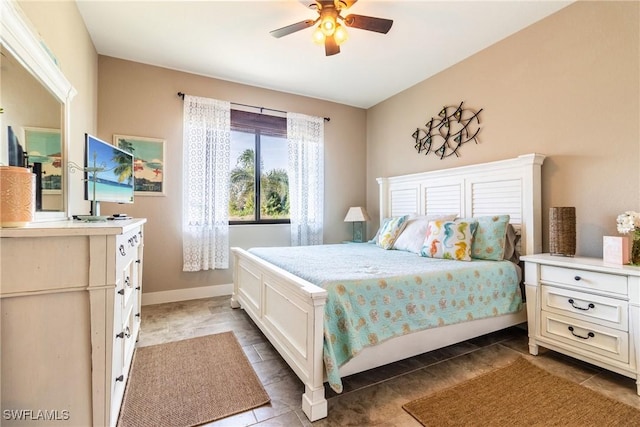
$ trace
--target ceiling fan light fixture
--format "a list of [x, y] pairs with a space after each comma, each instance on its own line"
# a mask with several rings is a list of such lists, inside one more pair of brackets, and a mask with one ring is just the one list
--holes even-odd
[[340, 13], [349, 8], [359, 0], [300, 0], [305, 6], [316, 11], [319, 15], [315, 20], [309, 19], [282, 27], [270, 32], [273, 37], [279, 38], [312, 26], [316, 27], [311, 39], [318, 44], [324, 44], [326, 57], [340, 53], [340, 47], [348, 38], [347, 27], [387, 34], [393, 24], [393, 20], [354, 14], [343, 17]]
[[321, 45], [324, 44], [325, 40], [325, 35], [320, 26], [318, 26], [312, 35], [312, 40], [313, 38], [314, 43]]
[[348, 34], [344, 26], [342, 26], [338, 24], [334, 33], [334, 38], [337, 44], [340, 45], [345, 42], [348, 38]]
[[320, 27], [325, 36], [331, 36], [336, 30], [337, 23], [336, 22], [334, 17], [330, 15], [327, 15], [322, 18], [321, 22]]

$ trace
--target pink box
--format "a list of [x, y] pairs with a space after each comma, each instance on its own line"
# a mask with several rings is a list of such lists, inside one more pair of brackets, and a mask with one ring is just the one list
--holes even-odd
[[628, 264], [630, 259], [629, 239], [628, 237], [608, 236], [603, 236], [603, 260], [605, 263], [620, 264]]

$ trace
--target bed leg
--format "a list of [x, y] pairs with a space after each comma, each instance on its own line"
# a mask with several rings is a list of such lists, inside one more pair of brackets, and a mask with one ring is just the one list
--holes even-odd
[[240, 308], [241, 308], [241, 306], [237, 299], [236, 300], [235, 294], [232, 294], [230, 301], [230, 307], [235, 309]]
[[311, 422], [327, 417], [328, 410], [327, 401], [324, 394], [324, 386], [314, 390], [307, 385], [305, 385], [305, 392], [302, 396], [302, 410]]

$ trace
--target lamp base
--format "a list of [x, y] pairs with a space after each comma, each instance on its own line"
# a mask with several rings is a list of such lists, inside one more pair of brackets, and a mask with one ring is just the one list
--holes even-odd
[[364, 238], [364, 223], [362, 222], [353, 222], [353, 242], [362, 243]]

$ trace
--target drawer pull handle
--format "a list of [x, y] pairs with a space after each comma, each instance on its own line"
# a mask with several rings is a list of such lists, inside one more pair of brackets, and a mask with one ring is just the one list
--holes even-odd
[[140, 258], [139, 260], [138, 258], [135, 262], [135, 263], [140, 264], [141, 262]]
[[140, 313], [136, 313], [135, 316], [135, 317], [139, 317], [138, 318], [142, 315]]
[[575, 337], [586, 340], [590, 338], [596, 337], [594, 336], [596, 335], [592, 332], [588, 332], [587, 336], [586, 337], [579, 335], [574, 332], [574, 328], [571, 326], [569, 326], [568, 329]]
[[122, 256], [126, 256], [125, 246], [121, 244], [119, 247], [119, 251]]
[[131, 335], [130, 328], [127, 326], [123, 331], [116, 335], [116, 338], [123, 338], [126, 336], [128, 339]]
[[580, 281], [581, 279], [581, 277], [579, 276], [575, 276], [574, 279], [576, 281]]
[[592, 303], [589, 303], [587, 308], [585, 308], [575, 305], [575, 301], [573, 299], [569, 299], [568, 301], [572, 306], [574, 308], [580, 310], [587, 311], [590, 309], [594, 309], [595, 307], [596, 306]]
[[125, 376], [121, 375], [115, 378], [116, 383], [117, 382], [122, 382], [124, 379], [124, 377]]
[[139, 286], [138, 286], [134, 289], [139, 290], [142, 288]]
[[120, 289], [117, 293], [120, 295], [124, 295], [124, 289]]

